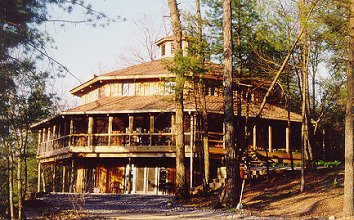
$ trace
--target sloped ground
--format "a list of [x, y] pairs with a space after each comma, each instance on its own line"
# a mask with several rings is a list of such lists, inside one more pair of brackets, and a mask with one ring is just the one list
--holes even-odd
[[244, 209], [240, 210], [213, 209], [218, 198], [217, 193], [200, 196], [194, 196], [190, 200], [180, 203], [175, 202], [171, 196], [135, 195], [109, 194], [48, 194], [40, 198], [26, 202], [26, 208], [25, 212], [28, 219], [277, 219], [326, 219], [335, 217], [337, 219], [341, 217], [343, 201], [343, 169], [332, 168], [330, 169], [321, 169], [306, 176], [306, 192], [299, 193], [300, 182], [299, 180], [300, 174], [298, 171], [279, 174], [272, 177], [268, 180], [254, 180], [251, 185], [246, 183], [244, 197], [242, 203]]
[[320, 169], [312, 173], [306, 174], [306, 186], [304, 194], [299, 192], [300, 186], [300, 174], [299, 172], [283, 174], [259, 185], [251, 188], [247, 191], [244, 202], [246, 209], [249, 209], [261, 216], [279, 216], [305, 219], [310, 218], [327, 218], [333, 216], [338, 218], [342, 215], [343, 199], [343, 187], [344, 173], [342, 169], [334, 168], [329, 168], [325, 169]]
[[[343, 188], [344, 172], [342, 168], [327, 168], [323, 169], [319, 169], [315, 172], [306, 174], [306, 189], [304, 193], [299, 193], [300, 185], [300, 171], [289, 171], [271, 176], [269, 180], [265, 179], [261, 180], [255, 180], [250, 184], [246, 184], [242, 202], [243, 208], [243, 212], [253, 216], [266, 217], [271, 218], [280, 217], [286, 219], [323, 219], [334, 218], [338, 219], [342, 216], [343, 198]], [[200, 206], [211, 207], [218, 201], [215, 195], [210, 197], [195, 197], [184, 205], [194, 207], [199, 203]]]

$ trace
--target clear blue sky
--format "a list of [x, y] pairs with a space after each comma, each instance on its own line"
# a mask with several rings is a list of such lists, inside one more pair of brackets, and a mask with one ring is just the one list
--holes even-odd
[[[103, 12], [111, 17], [121, 16], [126, 18], [126, 21], [117, 21], [104, 28], [99, 27], [95, 28], [89, 25], [83, 24], [65, 24], [63, 27], [61, 22], [51, 22], [47, 23], [42, 27], [54, 38], [56, 49], [48, 49], [49, 55], [68, 68], [68, 70], [83, 82], [87, 80], [94, 74], [98, 74], [121, 68], [117, 62], [118, 56], [124, 53], [123, 48], [129, 44], [132, 37], [133, 20], [140, 18], [144, 13], [148, 16], [153, 16], [157, 23], [162, 23], [163, 18], [168, 23], [168, 19], [163, 17], [169, 15], [167, 0], [91, 0], [92, 5], [95, 10]], [[55, 83], [55, 87], [61, 95], [65, 95], [67, 99], [72, 100], [69, 94], [69, 90], [81, 84], [73, 77], [68, 75], [63, 79], [57, 79]], [[180, 7], [190, 8], [194, 6], [194, 1], [186, 1], [182, 3]], [[58, 13], [58, 10], [53, 9], [53, 16], [59, 18], [67, 18], [67, 15]], [[82, 11], [76, 11], [69, 19], [77, 19], [80, 13], [82, 17]]]

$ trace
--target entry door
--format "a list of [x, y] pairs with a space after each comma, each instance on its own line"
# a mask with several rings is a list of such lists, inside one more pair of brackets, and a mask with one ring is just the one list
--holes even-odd
[[136, 167], [135, 174], [135, 193], [148, 194], [155, 194], [157, 191], [157, 183], [156, 172], [156, 168], [150, 167]]

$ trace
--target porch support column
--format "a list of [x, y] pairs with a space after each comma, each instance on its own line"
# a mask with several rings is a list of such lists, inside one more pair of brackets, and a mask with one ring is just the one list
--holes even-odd
[[290, 127], [288, 127], [290, 126], [286, 127], [286, 153], [288, 153], [289, 155], [290, 151]]
[[55, 182], [56, 183], [55, 179], [56, 181], [56, 162], [54, 162], [53, 166], [52, 181], [52, 192], [56, 192], [55, 186], [56, 186]]
[[131, 116], [130, 114], [129, 119], [129, 129], [128, 134], [129, 132], [128, 141], [130, 147], [132, 141], [131, 140], [131, 134], [133, 133], [134, 123], [134, 116]]
[[54, 140], [58, 137], [56, 137], [57, 127], [56, 125], [53, 125], [52, 137], [52, 141], [53, 149], [56, 149], [56, 145], [55, 144], [56, 140]]
[[174, 146], [175, 144], [175, 139], [176, 135], [175, 137], [176, 132], [175, 127], [175, 114], [171, 114], [171, 126], [172, 138], [172, 142]]
[[44, 174], [44, 169], [41, 169], [40, 172], [41, 178], [42, 180], [43, 192], [46, 192], [46, 182]]
[[39, 130], [38, 133], [38, 143], [37, 150], [37, 154], [38, 156], [41, 152], [42, 154], [42, 148], [41, 150], [42, 142], [42, 135], [41, 137], [42, 130]]
[[41, 190], [40, 183], [41, 185], [41, 164], [40, 160], [38, 160], [38, 164], [37, 177], [37, 192], [40, 192]]
[[128, 163], [128, 170], [127, 179], [128, 177], [127, 182], [127, 193], [130, 194], [131, 194], [132, 190], [132, 166], [131, 159], [129, 156]]
[[108, 121], [108, 146], [112, 145], [111, 144], [111, 139], [112, 129], [113, 117], [111, 116], [109, 116]]
[[62, 192], [65, 192], [66, 176], [66, 167], [67, 166], [63, 165], [63, 169], [62, 173], [63, 171], [62, 176]]
[[155, 118], [154, 115], [150, 115], [150, 123], [149, 127], [150, 139], [149, 145], [152, 146], [152, 135], [150, 134], [154, 133], [154, 122]]
[[88, 125], [88, 146], [92, 146], [93, 144], [93, 135], [92, 137], [94, 122], [92, 115], [90, 118], [89, 116]]
[[268, 140], [269, 152], [272, 152], [273, 151], [272, 140], [272, 135], [273, 137], [272, 130], [272, 126], [268, 126]]
[[256, 125], [254, 125], [253, 130], [253, 150], [256, 151], [257, 145], [257, 129]]
[[129, 132], [130, 134], [133, 133], [134, 123], [134, 116], [129, 116]]
[[154, 119], [155, 121], [154, 115], [150, 115], [150, 124], [149, 127], [150, 125], [149, 130], [150, 133], [154, 133]]
[[194, 120], [193, 113], [189, 112], [190, 116], [190, 189], [194, 188], [193, 187], [193, 155], [194, 135]]
[[75, 192], [74, 187], [75, 171], [75, 162], [73, 158], [71, 161], [71, 170], [70, 175], [71, 173], [70, 181], [70, 185], [69, 192]]
[[53, 146], [51, 140], [51, 129], [52, 131], [51, 127], [48, 127], [47, 132], [47, 141], [46, 139], [47, 143], [46, 146], [47, 144], [47, 150], [45, 151], [51, 151], [53, 150]]
[[72, 119], [70, 119], [70, 123], [69, 138], [69, 146], [71, 146], [73, 141], [72, 139], [72, 135], [74, 132], [74, 120]]

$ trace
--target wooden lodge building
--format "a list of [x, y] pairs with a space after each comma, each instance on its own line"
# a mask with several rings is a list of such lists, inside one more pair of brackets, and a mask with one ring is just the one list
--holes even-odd
[[[161, 59], [129, 67], [97, 76], [71, 90], [72, 94], [82, 99], [82, 105], [65, 111], [55, 116], [42, 121], [32, 126], [33, 130], [38, 133], [38, 191], [47, 190], [63, 192], [73, 191], [77, 192], [128, 193], [161, 194], [174, 192], [175, 174], [175, 130], [174, 79], [175, 75], [166, 70], [166, 63], [173, 55], [172, 46], [172, 38], [166, 37], [157, 42], [161, 53]], [[278, 86], [270, 97], [271, 104], [267, 104], [261, 116], [262, 123], [253, 127], [249, 146], [256, 152], [269, 151], [269, 156], [281, 151], [288, 157], [290, 149], [300, 149], [301, 116], [287, 111], [279, 106], [283, 99]], [[222, 75], [216, 64], [204, 77], [207, 82], [205, 89], [208, 124], [210, 167], [210, 183], [221, 175], [217, 173], [223, 165], [224, 150], [223, 139], [223, 100]], [[200, 185], [202, 181], [197, 151], [198, 135], [201, 130], [199, 121], [198, 106], [193, 90], [193, 83], [186, 81], [184, 103], [184, 117], [185, 147], [187, 182], [193, 187]], [[248, 80], [241, 84], [242, 95], [251, 94], [248, 102], [243, 99], [242, 115], [252, 121], [259, 107], [268, 85], [262, 86], [260, 80]], [[50, 166], [54, 171], [51, 180], [44, 176], [42, 171]], [[54, 183], [51, 188], [47, 183]]]

